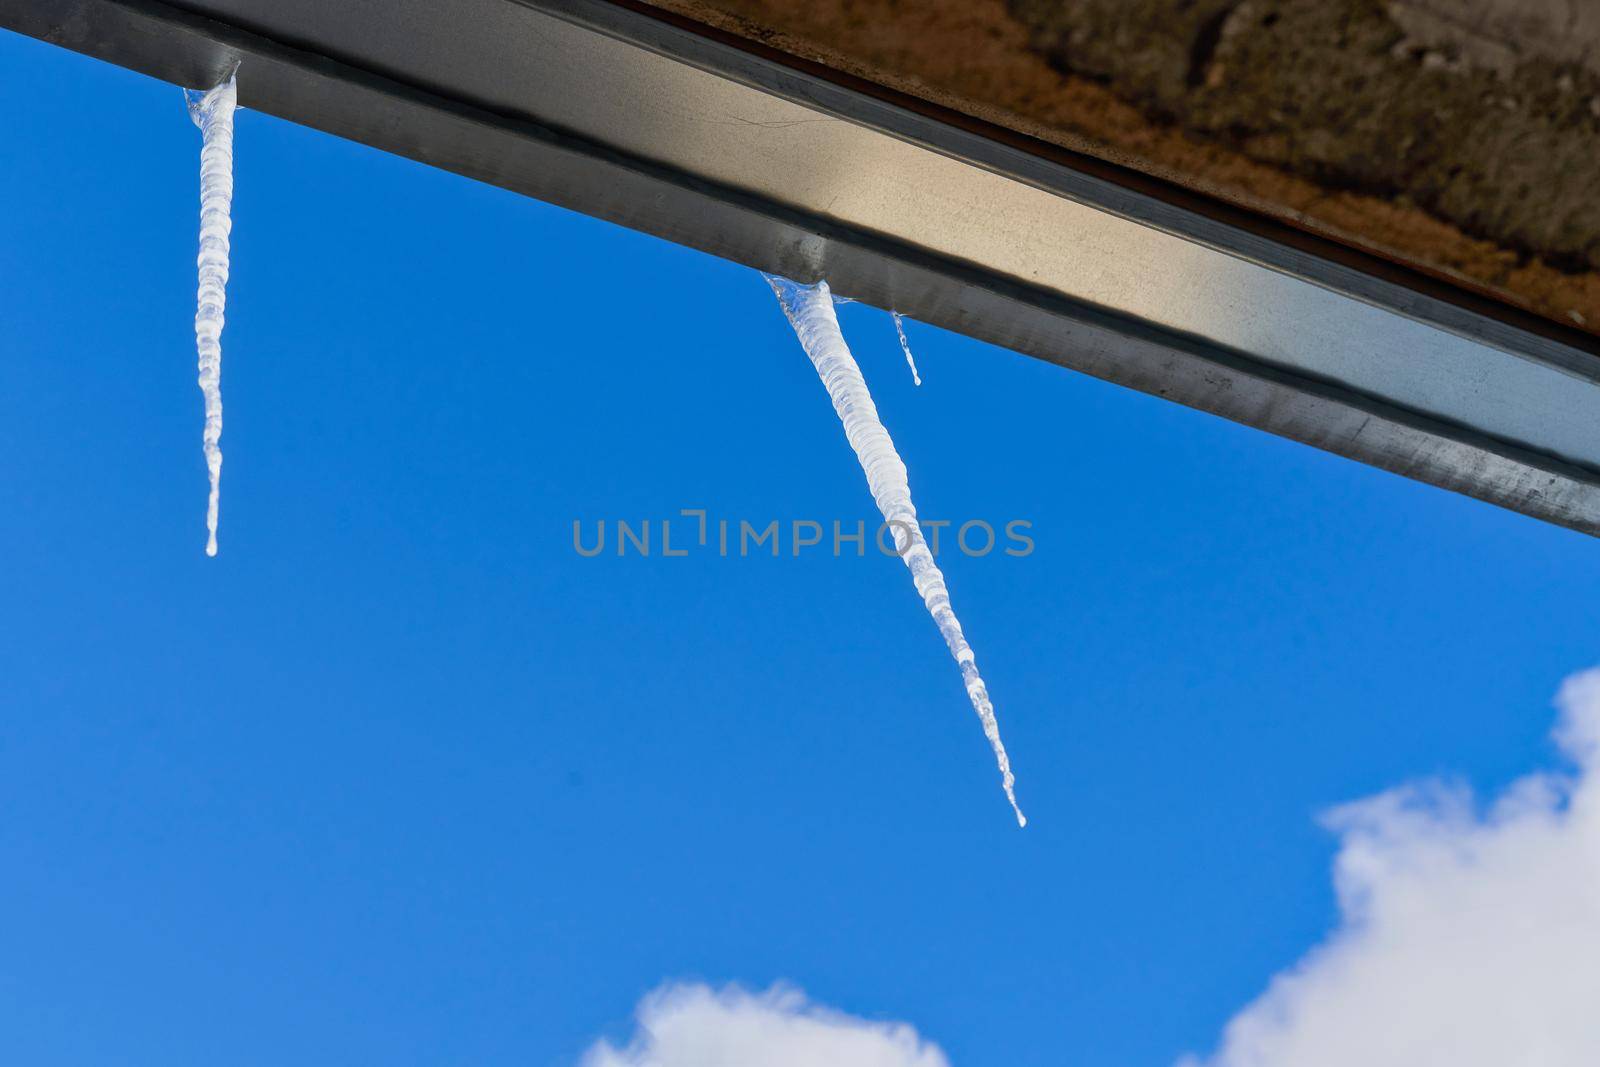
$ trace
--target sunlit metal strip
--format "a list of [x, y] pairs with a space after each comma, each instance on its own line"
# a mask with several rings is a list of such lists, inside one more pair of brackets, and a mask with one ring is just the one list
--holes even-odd
[[0, 0], [0, 24], [185, 86], [207, 85], [238, 61], [243, 105], [804, 281], [826, 275], [837, 292], [1584, 532], [1600, 533], [1600, 360], [1580, 342], [1527, 329], [1513, 321], [1120, 183], [1011, 141], [607, 0], [372, 0], [359, 6], [308, 0]]

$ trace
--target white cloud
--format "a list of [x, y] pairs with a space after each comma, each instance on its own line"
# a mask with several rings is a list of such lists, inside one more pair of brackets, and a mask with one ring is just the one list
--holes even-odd
[[1232, 1019], [1208, 1067], [1595, 1067], [1600, 1064], [1600, 676], [1600, 669], [1568, 678], [1556, 700], [1562, 716], [1555, 736], [1576, 774], [1540, 773], [1517, 781], [1486, 810], [1478, 809], [1468, 789], [1436, 782], [1404, 787], [1331, 811], [1325, 821], [1342, 837], [1334, 874], [1342, 922], [1328, 940], [1271, 982], [1266, 992]]
[[696, 983], [664, 986], [641, 1001], [636, 1011], [637, 1031], [623, 1049], [601, 1040], [586, 1053], [581, 1067], [950, 1067], [939, 1048], [920, 1039], [914, 1029], [901, 1023], [867, 1021], [810, 1003], [800, 992], [777, 987], [764, 993], [750, 993], [733, 986], [717, 991]]
[[[1556, 699], [1561, 716], [1554, 736], [1573, 770], [1532, 774], [1514, 783], [1486, 807], [1461, 785], [1432, 781], [1406, 786], [1330, 811], [1324, 821], [1342, 838], [1334, 873], [1342, 921], [1334, 932], [1232, 1019], [1213, 1057], [1185, 1059], [1185, 1067], [1600, 1067], [1600, 669], [1569, 677]], [[758, 994], [691, 984], [665, 986], [639, 1003], [636, 1032], [623, 1049], [599, 1041], [585, 1056], [581, 1067], [950, 1067], [944, 1054], [905, 1024], [867, 1021], [812, 1004], [799, 992], [778, 988]]]

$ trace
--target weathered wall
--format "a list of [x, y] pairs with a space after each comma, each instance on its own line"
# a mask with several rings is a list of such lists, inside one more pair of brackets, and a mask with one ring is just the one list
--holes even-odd
[[1487, 290], [1569, 324], [1600, 327], [1600, 5], [1586, 0], [995, 0], [813, 0], [652, 0], [659, 5], [966, 113], [1160, 176]]
[[1444, 9], [1491, 9], [1488, 0], [1389, 5], [1370, 0], [1011, 0], [1011, 11], [1030, 29], [1033, 45], [1064, 71], [1097, 77], [1146, 111], [1187, 131], [1322, 184], [1412, 202], [1467, 232], [1570, 271], [1600, 270], [1600, 74], [1581, 64], [1584, 55], [1549, 24], [1532, 22], [1522, 52], [1437, 14]]

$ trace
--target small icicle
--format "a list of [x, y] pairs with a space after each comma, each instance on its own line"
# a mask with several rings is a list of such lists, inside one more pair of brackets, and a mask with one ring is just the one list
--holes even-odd
[[233, 178], [233, 133], [237, 96], [235, 78], [231, 73], [225, 82], [206, 92], [185, 90], [189, 113], [203, 135], [200, 170], [201, 200], [197, 308], [195, 327], [198, 357], [198, 382], [204, 396], [205, 418], [203, 444], [210, 485], [207, 512], [207, 556], [216, 556], [220, 482], [222, 456], [219, 445], [222, 428], [222, 407], [220, 387], [221, 344], [229, 264]]
[[897, 311], [892, 310], [891, 314], [902, 350], [913, 377], [914, 385], [919, 387], [922, 383], [914, 359], [903, 325], [903, 316]]
[[986, 686], [978, 671], [973, 652], [952, 609], [944, 579], [923, 538], [910, 494], [906, 469], [882, 423], [858, 365], [843, 339], [826, 281], [808, 287], [774, 275], [765, 275], [807, 354], [819, 374], [865, 475], [877, 506], [894, 532], [896, 549], [910, 571], [916, 587], [960, 669], [969, 698], [991, 746], [1002, 777], [1003, 787], [1020, 827], [1027, 824], [1014, 796], [1014, 778]]

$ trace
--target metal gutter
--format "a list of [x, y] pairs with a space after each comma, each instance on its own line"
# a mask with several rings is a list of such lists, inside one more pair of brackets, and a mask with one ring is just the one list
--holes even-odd
[[191, 88], [211, 84], [237, 61], [243, 105], [803, 281], [826, 275], [839, 293], [1587, 533], [1600, 535], [1600, 358], [1583, 336], [1529, 323], [1514, 312], [1374, 263], [1152, 191], [1056, 150], [875, 91], [613, 0], [378, 0], [333, 4], [313, 0], [0, 0], [0, 25]]

